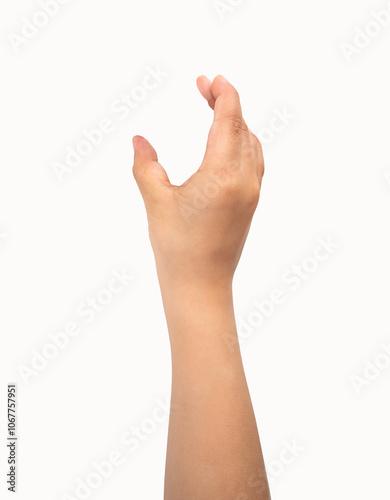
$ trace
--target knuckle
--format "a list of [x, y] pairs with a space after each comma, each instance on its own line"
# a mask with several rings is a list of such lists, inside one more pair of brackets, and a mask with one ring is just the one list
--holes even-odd
[[247, 204], [250, 209], [255, 209], [259, 201], [260, 193], [260, 188], [258, 183], [257, 183], [248, 191], [247, 198]]
[[260, 178], [264, 176], [265, 166], [262, 156], [258, 157], [260, 158], [255, 159], [255, 164], [254, 162], [255, 169], [258, 173], [260, 176]]
[[260, 164], [260, 168], [259, 168], [261, 179], [264, 176], [265, 172], [265, 164], [263, 160]]
[[244, 132], [248, 130], [244, 120], [243, 117], [238, 114], [231, 114], [226, 117], [226, 119], [230, 129], [234, 134], [239, 135], [243, 132]]
[[223, 183], [223, 190], [226, 195], [233, 197], [237, 195], [240, 191], [241, 189], [241, 185], [237, 176], [233, 175], [229, 175], [224, 178]]
[[252, 138], [254, 142], [255, 147], [257, 148], [260, 153], [262, 153], [262, 146], [260, 141], [258, 137], [252, 132], [251, 131]]

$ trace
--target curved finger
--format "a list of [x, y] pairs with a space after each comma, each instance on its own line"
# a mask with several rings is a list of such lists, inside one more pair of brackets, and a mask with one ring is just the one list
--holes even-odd
[[246, 124], [243, 118], [239, 95], [235, 88], [222, 76], [217, 76], [212, 83], [210, 88], [212, 96], [215, 100], [214, 107], [214, 120], [209, 134], [206, 151], [205, 159], [212, 157], [220, 158], [222, 166], [226, 167], [226, 164], [235, 168], [239, 167], [241, 162], [242, 146], [244, 144], [244, 154], [246, 154], [250, 145], [249, 132]]
[[197, 79], [196, 83], [199, 91], [203, 97], [207, 100], [209, 105], [211, 109], [214, 109], [215, 101], [215, 99], [211, 91], [211, 89], [212, 83], [210, 79], [203, 75], [202, 75], [197, 78]]

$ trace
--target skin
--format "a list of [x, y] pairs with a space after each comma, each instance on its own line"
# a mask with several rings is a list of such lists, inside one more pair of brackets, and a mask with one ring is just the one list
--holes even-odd
[[261, 144], [244, 122], [238, 93], [224, 77], [218, 75], [212, 82], [202, 75], [197, 81], [198, 89], [214, 111], [214, 120], [210, 130], [204, 159], [198, 170], [181, 186], [172, 185], [153, 148], [147, 140], [139, 136], [134, 137], [134, 175], [145, 203], [150, 234], [169, 332], [172, 355], [172, 391], [165, 478], [165, 500], [269, 500], [270, 496], [258, 432], [241, 358], [233, 309], [232, 282], [259, 198], [264, 166]]

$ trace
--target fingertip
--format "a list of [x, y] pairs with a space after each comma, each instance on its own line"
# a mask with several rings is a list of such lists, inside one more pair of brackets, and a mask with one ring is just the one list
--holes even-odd
[[208, 77], [204, 75], [199, 75], [196, 80], [196, 84], [199, 90], [203, 87], [205, 82], [209, 81]]
[[157, 161], [158, 159], [157, 154], [155, 150], [148, 140], [142, 136], [137, 135], [132, 138], [133, 145], [135, 158], [139, 159], [151, 161]]
[[199, 91], [203, 97], [208, 102], [209, 106], [213, 109], [215, 102], [211, 89], [211, 87], [212, 83], [210, 79], [204, 75], [202, 75], [198, 77], [196, 81], [197, 87]]
[[220, 96], [226, 91], [231, 91], [237, 93], [236, 89], [234, 87], [229, 81], [227, 78], [222, 75], [217, 75], [214, 79], [211, 86], [211, 91], [213, 95], [214, 98], [216, 99]]
[[223, 116], [231, 116], [233, 115], [242, 117], [242, 112], [239, 94], [233, 85], [223, 75], [219, 75], [213, 79], [211, 89], [215, 102], [215, 120], [217, 120]]
[[214, 79], [213, 83], [218, 84], [229, 84], [229, 83], [228, 79], [224, 76], [220, 74], [214, 78]]
[[148, 142], [144, 137], [139, 135], [134, 135], [132, 139], [132, 142], [134, 149], [139, 149], [139, 148], [142, 144], [143, 143]]

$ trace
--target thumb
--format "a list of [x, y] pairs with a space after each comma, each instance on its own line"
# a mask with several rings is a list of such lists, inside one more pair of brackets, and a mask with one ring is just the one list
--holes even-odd
[[133, 138], [134, 156], [133, 174], [144, 199], [150, 196], [156, 197], [161, 188], [166, 188], [171, 186], [169, 179], [163, 167], [158, 162], [157, 153], [150, 143], [142, 136], [136, 136]]

